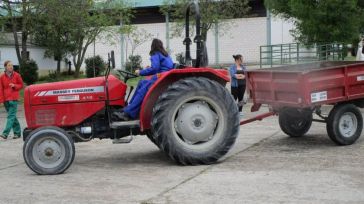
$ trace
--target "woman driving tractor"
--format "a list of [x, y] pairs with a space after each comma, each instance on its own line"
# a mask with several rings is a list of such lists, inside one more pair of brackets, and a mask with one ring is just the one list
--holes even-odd
[[150, 57], [151, 62], [151, 66], [146, 68], [142, 70], [136, 70], [135, 73], [136, 75], [145, 76], [153, 76], [149, 79], [140, 80], [138, 84], [134, 94], [130, 101], [129, 105], [124, 108], [121, 112], [114, 112], [113, 115], [114, 120], [122, 121], [126, 121], [138, 118], [140, 110], [141, 105], [146, 94], [153, 83], [158, 79], [156, 74], [168, 71], [173, 69], [173, 62], [171, 58], [165, 49], [161, 40], [157, 39], [153, 39], [151, 46]]

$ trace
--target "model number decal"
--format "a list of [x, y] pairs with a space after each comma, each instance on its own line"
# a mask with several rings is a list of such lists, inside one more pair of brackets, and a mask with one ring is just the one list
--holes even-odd
[[68, 95], [64, 96], [58, 96], [58, 101], [62, 102], [67, 101], [78, 101], [79, 99], [79, 95]]
[[313, 103], [322, 101], [326, 101], [327, 99], [327, 91], [325, 91], [321, 92], [311, 93], [311, 102]]
[[63, 95], [81, 94], [90, 93], [99, 93], [104, 92], [104, 87], [102, 86], [96, 86], [94, 87], [87, 87], [83, 88], [67, 89], [56, 90], [44, 91], [40, 91], [35, 94], [35, 96], [46, 96]]
[[361, 76], [357, 76], [357, 81], [364, 81], [364, 76], [363, 75]]

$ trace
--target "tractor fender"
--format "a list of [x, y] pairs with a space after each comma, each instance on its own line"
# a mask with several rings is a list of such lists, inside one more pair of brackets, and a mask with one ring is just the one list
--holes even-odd
[[224, 86], [230, 81], [230, 79], [228, 71], [223, 69], [201, 68], [186, 68], [182, 69], [174, 69], [170, 71], [160, 74], [158, 74], [158, 78], [156, 82], [152, 86], [149, 90], [144, 98], [141, 108], [140, 115], [140, 126], [142, 133], [151, 128], [151, 123], [153, 108], [159, 96], [167, 89], [169, 85], [181, 79], [189, 77], [205, 77], [218, 82], [219, 83]]

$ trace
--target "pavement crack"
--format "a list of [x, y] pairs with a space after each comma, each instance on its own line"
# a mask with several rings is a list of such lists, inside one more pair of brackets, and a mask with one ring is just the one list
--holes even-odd
[[226, 161], [239, 154], [246, 151], [250, 150], [250, 149], [255, 147], [266, 141], [270, 138], [276, 136], [279, 132], [280, 134], [281, 130], [279, 130], [275, 132], [269, 136], [266, 137], [260, 140], [255, 143], [254, 143], [248, 147], [231, 155], [227, 157], [226, 157], [225, 161]]
[[[179, 183], [161, 192], [157, 195], [145, 200], [140, 202], [142, 204], [152, 204], [154, 199], [158, 198], [173, 190], [186, 183], [201, 175], [211, 169], [217, 166], [222, 163], [218, 163], [218, 165], [210, 165], [204, 169], [200, 171], [196, 174], [192, 176], [185, 179]], [[231, 159], [232, 158], [241, 153], [247, 151], [252, 148], [257, 146], [262, 143], [263, 143], [269, 139], [269, 138], [274, 136], [281, 132], [280, 129], [269, 136], [266, 137], [254, 143], [248, 147], [241, 150], [225, 158], [224, 162]]]
[[18, 163], [8, 166], [0, 168], [0, 171], [12, 168], [20, 165], [24, 163], [25, 162], [21, 162], [19, 163]]

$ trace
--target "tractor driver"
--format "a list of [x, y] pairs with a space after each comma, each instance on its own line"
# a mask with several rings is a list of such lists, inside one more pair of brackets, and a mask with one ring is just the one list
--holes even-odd
[[126, 121], [138, 118], [140, 110], [141, 105], [146, 94], [153, 83], [158, 79], [156, 74], [168, 71], [173, 69], [173, 62], [171, 58], [165, 49], [161, 40], [157, 39], [153, 39], [151, 46], [150, 57], [151, 62], [151, 66], [146, 68], [142, 70], [136, 70], [135, 73], [137, 75], [144, 76], [148, 76], [153, 75], [150, 79], [144, 80], [140, 80], [138, 84], [134, 94], [130, 101], [129, 105], [123, 108], [122, 112], [114, 112], [112, 117], [116, 120], [121, 121]]

